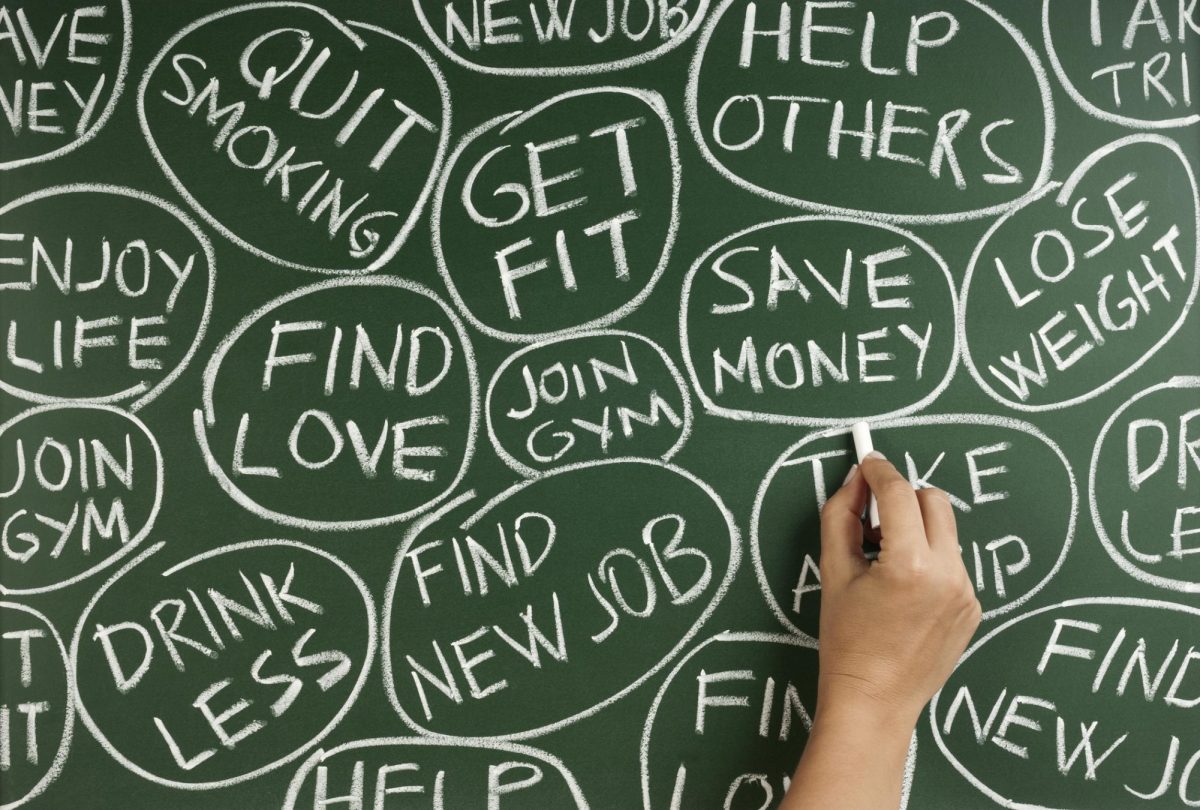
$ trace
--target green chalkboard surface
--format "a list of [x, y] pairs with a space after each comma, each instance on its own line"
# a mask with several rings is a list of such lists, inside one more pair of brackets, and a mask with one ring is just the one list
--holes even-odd
[[0, 798], [3, 808], [604, 808], [656, 810], [773, 808], [782, 797], [814, 715], [820, 597], [818, 510], [853, 462], [848, 426], [861, 418], [914, 485], [946, 489], [956, 509], [964, 560], [985, 614], [973, 643], [920, 722], [910, 748], [903, 803], [908, 808], [1157, 808], [1200, 804], [1200, 356], [1197, 162], [1200, 157], [1200, 10], [1183, 0], [603, 0], [354, 0], [226, 5], [218, 0], [0, 0]]

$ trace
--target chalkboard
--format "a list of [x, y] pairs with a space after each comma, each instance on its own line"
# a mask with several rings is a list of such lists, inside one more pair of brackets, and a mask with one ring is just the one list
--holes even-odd
[[0, 3], [0, 625], [0, 794], [4, 808], [769, 808], [780, 801], [813, 720], [820, 603], [818, 509], [851, 464], [850, 422], [870, 419], [877, 444], [917, 485], [945, 488], [956, 507], [965, 564], [985, 612], [979, 633], [913, 735], [904, 784], [905, 807], [1174, 807], [1200, 804], [1200, 325], [1190, 313], [1197, 293], [1200, 10], [1183, 0], [839, 0], [359, 0], [261, 3], [20, 0]]

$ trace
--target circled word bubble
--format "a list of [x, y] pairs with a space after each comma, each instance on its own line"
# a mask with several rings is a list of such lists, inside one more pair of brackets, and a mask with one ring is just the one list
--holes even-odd
[[5, 73], [2, 89], [5, 113], [0, 130], [0, 171], [43, 162], [67, 153], [90, 141], [108, 121], [125, 86], [131, 43], [131, 12], [128, 0], [91, 0], [84, 4], [67, 0], [25, 0], [4, 5]]
[[1200, 702], [1200, 655], [1197, 632], [1200, 608], [1139, 598], [1099, 597], [1068, 600], [1013, 617], [973, 644], [929, 707], [929, 719], [936, 743], [954, 768], [977, 789], [1003, 807], [1074, 810], [1097, 807], [1174, 808], [1195, 803], [1200, 793], [1200, 737], [1193, 713]]
[[973, 254], [963, 285], [960, 327], [964, 362], [979, 385], [994, 399], [1018, 410], [1032, 412], [1059, 409], [1092, 399], [1135, 371], [1168, 342], [1183, 324], [1200, 288], [1197, 244], [1200, 239], [1200, 200], [1189, 160], [1174, 141], [1157, 135], [1139, 134], [1120, 139], [1093, 152], [1075, 169], [1064, 184], [1048, 184], [1034, 201], [998, 220], [983, 237]]
[[60, 405], [35, 406], [0, 425], [0, 457], [6, 460], [0, 486], [0, 513], [4, 514], [0, 543], [4, 562], [0, 570], [0, 593], [11, 596], [43, 593], [71, 585], [112, 565], [143, 543], [155, 523], [163, 494], [163, 460], [157, 439], [138, 417], [108, 405]]
[[606, 457], [639, 456], [668, 460], [685, 444], [692, 427], [691, 404], [683, 378], [666, 352], [653, 341], [634, 333], [616, 330], [598, 330], [571, 337], [539, 342], [511, 354], [495, 372], [487, 390], [484, 406], [489, 436], [500, 458], [520, 473], [532, 477], [555, 466]]
[[32, 608], [17, 603], [0, 602], [0, 626], [3, 632], [0, 659], [0, 681], [4, 686], [4, 777], [2, 810], [15, 810], [43, 793], [58, 776], [66, 760], [74, 728], [75, 708], [68, 675], [66, 650], [59, 634], [47, 617]]
[[413, 527], [397, 554], [384, 605], [384, 681], [395, 709], [409, 726], [420, 732], [452, 736], [527, 738], [572, 724], [603, 709], [649, 679], [683, 649], [723, 598], [739, 563], [739, 536], [731, 514], [711, 487], [680, 468], [654, 459], [619, 459], [570, 465], [513, 486], [482, 504], [471, 489]]
[[74, 184], [53, 187], [22, 196], [0, 207], [0, 241], [4, 246], [4, 274], [0, 289], [0, 324], [7, 347], [0, 362], [0, 391], [34, 402], [122, 402], [135, 411], [158, 396], [187, 366], [206, 331], [211, 307], [215, 272], [212, 245], [190, 217], [165, 200], [129, 188], [95, 184]]
[[504, 15], [497, 15], [494, 5], [486, 0], [452, 0], [443, 4], [425, 0], [412, 0], [417, 18], [438, 49], [453, 62], [486, 74], [514, 76], [562, 76], [601, 73], [639, 65], [659, 57], [687, 40], [701, 23], [709, 4], [708, 0], [623, 0], [617, 2], [562, 5], [554, 0], [539, 0], [525, 8], [510, 5]]
[[326, 750], [318, 749], [304, 762], [291, 782], [284, 804], [285, 810], [325, 807], [350, 797], [350, 806], [383, 808], [392, 794], [422, 794], [432, 796], [435, 808], [501, 807], [501, 803], [530, 807], [587, 810], [588, 805], [573, 775], [560, 760], [543, 751], [528, 746], [492, 740], [442, 740], [425, 737], [394, 737], [357, 740]]
[[[827, 214], [856, 215], [905, 224], [931, 224], [982, 218], [1003, 212], [1042, 186], [1051, 169], [1055, 124], [1049, 81], [1037, 55], [1018, 29], [987, 5], [976, 0], [918, 0], [870, 4], [780, 0], [724, 0], [706, 17], [691, 68], [685, 101], [690, 128], [704, 159], [732, 183], [773, 201]], [[976, 77], [1004, 73], [1004, 92], [981, 92]]]
[[1089, 469], [1088, 493], [1092, 518], [1097, 534], [1111, 557], [1129, 575], [1142, 582], [1170, 590], [1189, 593], [1200, 593], [1200, 571], [1193, 556], [1200, 551], [1200, 377], [1178, 377], [1139, 393], [1122, 405], [1106, 422], [1096, 440]]
[[566, 335], [615, 322], [642, 305], [662, 274], [671, 253], [679, 220], [680, 165], [674, 128], [664, 100], [657, 93], [625, 87], [599, 87], [564, 92], [530, 109], [499, 116], [466, 134], [451, 154], [434, 196], [431, 224], [435, 256], [448, 291], [465, 318], [490, 337], [513, 342], [531, 341]]
[[1200, 120], [1193, 89], [1200, 85], [1200, 63], [1195, 58], [1200, 32], [1194, 5], [1137, 2], [1079, 3], [1068, 0], [1043, 0], [1042, 19], [1043, 36], [1050, 62], [1065, 90], [1084, 111], [1101, 120], [1137, 128], [1167, 128], [1193, 124]]
[[[949, 269], [934, 249], [910, 232], [889, 225], [842, 218], [802, 217], [760, 224], [735, 233], [709, 248], [693, 265], [684, 281], [680, 320], [682, 354], [696, 393], [708, 412], [728, 418], [806, 426], [838, 424], [857, 418], [883, 418], [910, 412], [930, 403], [950, 382], [959, 357], [956, 332], [957, 296]], [[847, 413], [847, 401], [861, 403], [866, 413]]]
[[[1017, 608], [1044, 587], [1060, 569], [1074, 538], [1079, 499], [1073, 472], [1059, 447], [1033, 425], [1013, 419], [973, 414], [905, 418], [871, 425], [875, 447], [891, 459], [915, 488], [937, 487], [947, 493], [955, 511], [963, 559], [983, 608], [985, 620]], [[816, 638], [820, 613], [820, 548], [819, 513], [828, 496], [839, 487], [854, 460], [853, 442], [846, 427], [814, 433], [786, 450], [773, 465], [758, 491], [751, 519], [751, 551], [761, 589], [773, 613], [789, 630]]]
[[682, 808], [775, 807], [787, 790], [795, 765], [808, 739], [816, 700], [817, 660], [815, 643], [788, 635], [726, 632], [699, 643], [676, 664], [662, 685], [648, 713], [641, 742], [640, 759], [643, 810]]
[[419, 284], [392, 277], [344, 277], [305, 287], [274, 300], [247, 316], [217, 347], [204, 373], [203, 408], [194, 411], [194, 429], [210, 472], [233, 499], [254, 514], [287, 525], [312, 529], [347, 530], [398, 522], [430, 507], [451, 492], [464, 473], [473, 453], [478, 417], [478, 385], [472, 347], [457, 316], [435, 294]]
[[98, 591], [83, 612], [71, 646], [71, 671], [81, 719], [110, 756], [141, 777], [172, 787], [190, 790], [215, 789], [249, 780], [298, 758], [328, 734], [351, 707], [362, 688], [375, 653], [377, 639], [374, 606], [366, 586], [352, 569], [329, 553], [291, 540], [253, 540], [214, 549], [163, 569], [158, 543], [125, 566]]
[[380, 27], [341, 20], [318, 7], [298, 2], [257, 2], [230, 8], [198, 19], [171, 37], [151, 62], [139, 85], [138, 112], [141, 128], [154, 157], [174, 187], [210, 225], [249, 253], [280, 266], [326, 273], [362, 273], [380, 268], [396, 254], [420, 215], [448, 147], [451, 102], [441, 70], [420, 47]]

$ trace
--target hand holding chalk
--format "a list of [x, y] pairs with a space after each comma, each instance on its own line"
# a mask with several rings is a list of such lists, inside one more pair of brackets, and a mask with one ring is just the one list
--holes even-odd
[[[821, 602], [818, 695], [813, 727], [805, 752], [780, 810], [820, 807], [884, 807], [898, 804], [910, 737], [923, 707], [944, 683], [977, 627], [982, 612], [960, 554], [953, 509], [946, 494], [934, 488], [915, 491], [904, 476], [877, 452], [864, 452], [841, 488], [828, 499], [821, 513]], [[869, 562], [862, 549], [864, 530], [862, 515], [873, 492], [882, 534], [878, 559]], [[870, 752], [871, 768], [861, 768], [861, 753]]]
[[[874, 685], [878, 697], [888, 705], [905, 707], [913, 719], [947, 676], [977, 625], [980, 608], [959, 548], [954, 513], [946, 493], [932, 488], [916, 491], [890, 462], [874, 451], [865, 455], [844, 486], [829, 498], [822, 513], [822, 606], [820, 635], [822, 642], [822, 673], [829, 658], [837, 659], [844, 650], [854, 650], [852, 660], [834, 671], [854, 674], [853, 692], [860, 693], [865, 683]], [[877, 499], [882, 534], [878, 559], [871, 564], [862, 553], [863, 524], [859, 518], [871, 492]]]

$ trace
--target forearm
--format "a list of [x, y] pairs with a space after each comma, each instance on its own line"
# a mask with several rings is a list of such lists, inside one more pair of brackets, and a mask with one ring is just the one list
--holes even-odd
[[853, 709], [840, 710], [831, 706], [827, 712], [818, 711], [809, 740], [780, 810], [813, 810], [835, 807], [845, 810], [893, 810], [899, 806], [905, 764], [915, 719]]

